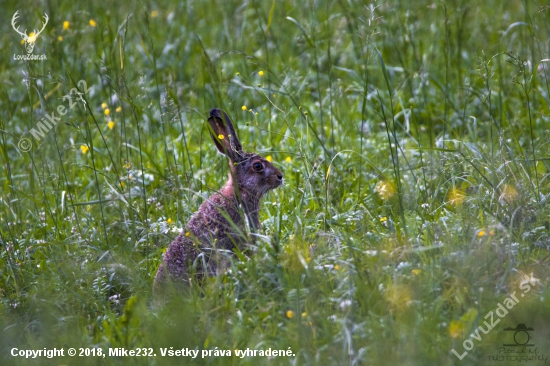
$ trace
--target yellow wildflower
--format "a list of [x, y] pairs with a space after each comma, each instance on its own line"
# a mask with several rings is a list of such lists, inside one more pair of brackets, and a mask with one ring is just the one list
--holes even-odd
[[302, 318], [308, 317], [307, 316], [307, 312], [303, 312], [302, 314]]
[[190, 232], [188, 230], [185, 234], [186, 237], [189, 237], [190, 236]]
[[457, 338], [461, 336], [463, 332], [464, 328], [464, 324], [462, 321], [458, 320], [452, 320], [448, 328], [450, 336], [453, 338]]
[[89, 147], [86, 145], [81, 145], [80, 149], [81, 149], [82, 154], [86, 154], [89, 150]]
[[263, 71], [259, 71], [258, 74], [261, 78], [264, 74], [264, 72]]
[[153, 10], [151, 13], [151, 17], [154, 18], [158, 17], [159, 13], [157, 10]]
[[383, 200], [388, 200], [393, 197], [395, 193], [395, 189], [392, 183], [388, 181], [379, 181], [375, 187], [374, 189]]
[[410, 306], [412, 298], [412, 293], [410, 289], [406, 286], [401, 284], [390, 284], [387, 289], [386, 296], [387, 300], [391, 306], [393, 310], [401, 311], [405, 309]]
[[115, 124], [114, 121], [110, 120], [108, 123], [108, 125], [107, 123], [109, 129], [113, 129]]
[[517, 191], [514, 187], [514, 186], [507, 184], [505, 184], [502, 189], [502, 192], [499, 198], [500, 200], [504, 200], [508, 202], [510, 202], [514, 200], [517, 196], [518, 195]]
[[416, 275], [420, 274], [421, 270], [419, 269], [413, 269], [412, 272], [415, 276]]
[[63, 41], [63, 37], [61, 35], [57, 37], [58, 41], [61, 41], [59, 42]]
[[480, 230], [477, 234], [478, 237], [482, 237], [486, 235], [486, 234], [485, 230]]
[[107, 102], [106, 104], [105, 102], [101, 104], [102, 109], [106, 109], [108, 105], [107, 106]]
[[490, 237], [491, 236], [494, 236], [495, 234], [495, 232], [492, 228], [489, 232]]
[[68, 29], [70, 24], [69, 21], [64, 21], [63, 24], [63, 30], [67, 30]]
[[110, 114], [110, 110], [111, 109], [107, 108], [104, 110], [104, 114], [108, 116]]
[[268, 162], [272, 162], [272, 156], [270, 155], [269, 154], [266, 158], [266, 159]]
[[168, 218], [167, 221], [168, 224], [171, 224], [172, 223], [172, 219], [170, 218]]
[[97, 24], [95, 20], [91, 19], [89, 21], [89, 25], [93, 27], [96, 27]]
[[121, 112], [122, 110], [121, 106], [120, 106], [116, 108], [116, 112]]
[[219, 134], [218, 137], [218, 139], [223, 140], [224, 139], [224, 135], [223, 134]]
[[36, 41], [37, 37], [38, 36], [34, 33], [36, 32], [31, 32], [28, 37], [27, 41], [28, 43], [32, 43]]
[[240, 108], [244, 111], [248, 110], [247, 109], [246, 105], [244, 105]]
[[465, 193], [459, 188], [454, 187], [449, 191], [448, 198], [449, 202], [453, 205], [457, 206], [462, 204], [464, 201], [466, 197]]
[[289, 156], [284, 160], [288, 163], [290, 163], [292, 160], [290, 156]]
[[292, 310], [288, 310], [286, 313], [286, 317], [290, 319], [294, 317], [294, 312]]

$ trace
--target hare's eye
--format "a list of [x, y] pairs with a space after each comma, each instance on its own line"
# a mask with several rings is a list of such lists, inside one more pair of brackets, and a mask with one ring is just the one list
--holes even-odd
[[263, 165], [259, 162], [257, 162], [253, 164], [253, 169], [258, 172], [262, 170], [263, 169]]

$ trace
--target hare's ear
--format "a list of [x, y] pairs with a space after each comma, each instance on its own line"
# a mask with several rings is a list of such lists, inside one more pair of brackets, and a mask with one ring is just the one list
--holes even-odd
[[210, 133], [213, 140], [218, 150], [230, 158], [234, 162], [241, 160], [242, 152], [242, 146], [237, 136], [232, 123], [228, 115], [220, 109], [215, 108], [210, 111], [210, 116], [208, 120], [211, 128]]

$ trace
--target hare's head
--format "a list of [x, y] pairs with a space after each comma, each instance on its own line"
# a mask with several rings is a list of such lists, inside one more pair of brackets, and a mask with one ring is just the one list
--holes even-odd
[[237, 183], [239, 189], [245, 191], [259, 199], [267, 192], [280, 186], [283, 182], [283, 175], [277, 168], [263, 157], [257, 154], [243, 152], [242, 147], [229, 116], [224, 112], [216, 108], [210, 111], [210, 116], [208, 120], [211, 127], [211, 136], [218, 150], [229, 158], [231, 165], [231, 176]]

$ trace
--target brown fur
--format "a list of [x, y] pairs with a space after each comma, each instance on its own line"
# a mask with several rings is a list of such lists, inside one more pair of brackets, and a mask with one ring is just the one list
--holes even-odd
[[229, 180], [222, 188], [203, 203], [192, 217], [181, 234], [169, 245], [155, 278], [155, 291], [166, 283], [169, 277], [175, 284], [185, 284], [191, 281], [190, 273], [194, 273], [198, 281], [205, 275], [214, 275], [226, 266], [227, 258], [236, 246], [241, 251], [246, 241], [245, 216], [251, 230], [256, 231], [260, 229], [259, 213], [261, 196], [281, 185], [283, 181], [282, 173], [270, 163], [258, 154], [242, 152], [242, 146], [236, 135], [233, 125], [227, 114], [219, 109], [211, 109], [209, 121], [211, 129], [211, 136], [218, 150], [229, 158], [230, 164]]

